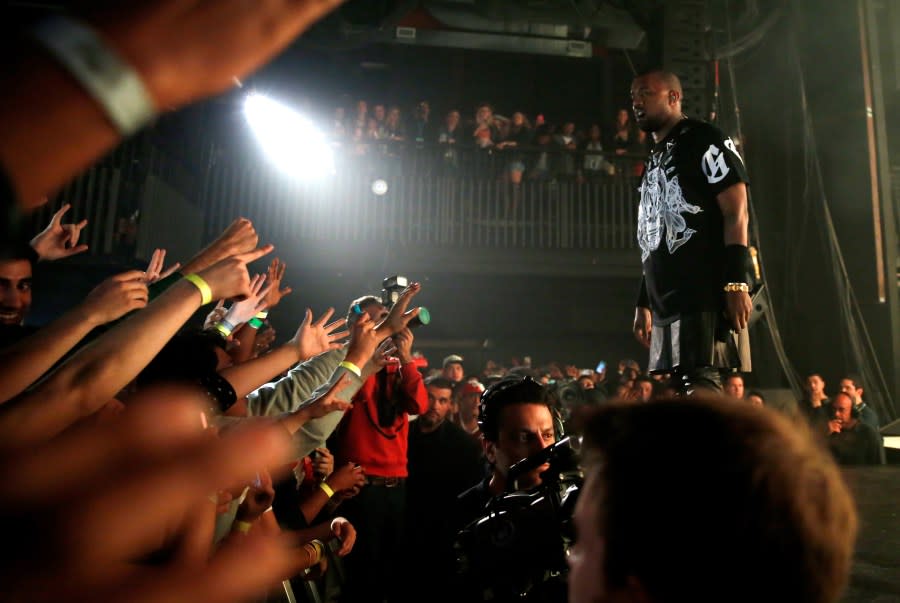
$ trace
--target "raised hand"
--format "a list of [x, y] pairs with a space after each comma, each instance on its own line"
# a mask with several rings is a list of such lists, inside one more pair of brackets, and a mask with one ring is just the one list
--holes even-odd
[[326, 324], [333, 314], [334, 309], [330, 308], [320, 317], [314, 321], [311, 309], [306, 310], [305, 317], [293, 338], [289, 342], [297, 347], [300, 362], [326, 351], [337, 349], [342, 345], [338, 342], [350, 334], [350, 330], [334, 331], [346, 325], [346, 319], [340, 319]]
[[412, 361], [412, 346], [414, 339], [412, 332], [409, 328], [405, 328], [393, 336], [392, 340], [396, 347], [397, 355], [402, 365]]
[[225, 300], [221, 298], [207, 316], [204, 321], [204, 330], [207, 329], [212, 328], [225, 317], [227, 310], [224, 306]]
[[[227, 544], [204, 565], [186, 575], [183, 568], [157, 568], [152, 577], [131, 574], [132, 563], [160, 548], [160, 536], [209, 493], [252, 479], [257, 470], [286, 463], [291, 445], [281, 430], [265, 424], [234, 430], [215, 439], [202, 429], [200, 417], [204, 402], [195, 392], [170, 388], [152, 388], [131, 400], [125, 412], [107, 424], [86, 425], [13, 452], [4, 452], [0, 464], [0, 513], [7, 518], [28, 518], [39, 508], [43, 521], [9, 521], [4, 538], [8, 546], [0, 572], [6, 600], [60, 600], [76, 592], [86, 600], [129, 601], [192, 600], [202, 591], [204, 600], [242, 600], [276, 584], [296, 570], [296, 556], [277, 538], [252, 534], [235, 548]], [[48, 565], [53, 568], [54, 580], [46, 580]], [[230, 576], [228, 585], [219, 584], [221, 575]], [[140, 596], [133, 596], [139, 584]]]
[[388, 338], [381, 343], [375, 351], [371, 359], [376, 368], [376, 372], [381, 369], [389, 363], [391, 358], [399, 352], [392, 339]]
[[362, 313], [354, 323], [351, 329], [351, 334], [346, 357], [346, 360], [354, 364], [358, 367], [362, 367], [373, 355], [379, 344], [385, 337], [379, 334], [376, 330], [373, 322], [367, 313]]
[[61, 224], [62, 217], [71, 209], [71, 204], [66, 203], [52, 217], [50, 222], [46, 228], [31, 240], [30, 244], [41, 260], [56, 260], [82, 253], [88, 249], [88, 245], [84, 244], [78, 245], [78, 241], [81, 231], [89, 223], [86, 219], [76, 224]]
[[400, 295], [398, 299], [391, 309], [388, 315], [377, 327], [379, 333], [383, 337], [391, 336], [406, 328], [411, 320], [419, 314], [419, 308], [415, 308], [411, 310], [406, 311], [412, 299], [421, 289], [421, 284], [416, 282], [409, 285]]
[[266, 281], [266, 275], [255, 275], [250, 282], [250, 292], [243, 300], [234, 302], [225, 315], [225, 319], [234, 326], [242, 324], [254, 317], [258, 313], [268, 308], [267, 304], [265, 300], [269, 287], [262, 288]]
[[166, 250], [157, 248], [152, 254], [151, 259], [145, 272], [145, 280], [148, 285], [167, 277], [180, 267], [180, 263], [175, 263], [168, 268], [164, 268], [166, 254]]
[[266, 297], [266, 301], [269, 309], [273, 308], [278, 305], [282, 298], [293, 292], [291, 287], [280, 288], [286, 269], [286, 263], [282, 262], [276, 257], [271, 262], [267, 272], [267, 279], [270, 285]]
[[255, 249], [258, 243], [258, 236], [252, 223], [247, 218], [238, 218], [214, 241], [186, 263], [183, 270], [184, 274], [197, 273], [228, 257], [251, 251]]
[[242, 299], [252, 294], [251, 281], [247, 268], [248, 264], [270, 253], [275, 248], [270, 244], [261, 248], [229, 257], [198, 273], [200, 277], [204, 279], [211, 288], [213, 299], [232, 298]]
[[234, 85], [235, 77], [242, 77], [262, 65], [319, 19], [339, 5], [341, 0], [298, 0], [290, 2], [248, 2], [244, 0], [202, 0], [185, 3], [179, 0], [142, 0], [128, 4], [106, 3], [107, 10], [94, 16], [95, 25], [131, 65], [137, 69], [159, 108], [168, 109], [224, 90]]
[[344, 373], [328, 390], [300, 409], [310, 419], [318, 418], [326, 415], [332, 412], [338, 411], [342, 412], [352, 407], [351, 403], [337, 399], [336, 396], [350, 384], [350, 378]]
[[326, 391], [314, 399], [305, 404], [295, 412], [281, 416], [278, 421], [290, 434], [294, 434], [301, 426], [312, 419], [319, 418], [336, 411], [344, 411], [352, 407], [351, 403], [336, 399], [337, 395], [351, 383], [350, 379], [346, 374], [342, 374], [340, 378]]
[[149, 298], [147, 285], [144, 280], [144, 273], [137, 271], [128, 271], [108, 278], [102, 282], [90, 292], [81, 304], [93, 324], [100, 325], [115, 321], [131, 311], [145, 307]]

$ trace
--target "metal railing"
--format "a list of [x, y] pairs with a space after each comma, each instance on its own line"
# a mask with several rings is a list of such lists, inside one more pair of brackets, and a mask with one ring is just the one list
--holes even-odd
[[[246, 149], [213, 152], [202, 174], [177, 166], [146, 139], [125, 145], [68, 185], [59, 195], [59, 201], [73, 203], [72, 219], [88, 218], [92, 225], [89, 235], [92, 253], [128, 254], [128, 228], [140, 205], [149, 174], [173, 185], [186, 200], [199, 206], [204, 214], [203, 235], [206, 241], [217, 235], [237, 216], [249, 216], [262, 234], [284, 240], [303, 239], [319, 241], [377, 241], [422, 246], [500, 248], [634, 250], [639, 157], [606, 155], [604, 170], [584, 171], [586, 154], [552, 149], [521, 148], [511, 152], [410, 144], [377, 144], [366, 154], [338, 150], [335, 174], [313, 181], [298, 181], [275, 170], [258, 154]], [[509, 172], [514, 161], [525, 167], [520, 184], [510, 183]], [[382, 197], [373, 193], [372, 182], [383, 178], [389, 190]], [[49, 208], [35, 215], [35, 226], [47, 223]], [[540, 172], [533, 168], [541, 162], [550, 169]]]
[[[341, 241], [375, 241], [426, 246], [508, 248], [623, 250], [635, 248], [634, 233], [639, 179], [635, 165], [640, 165], [636, 157], [607, 156], [607, 169], [592, 172], [583, 170], [585, 154], [528, 148], [518, 149], [513, 153], [409, 144], [395, 145], [376, 143], [367, 154], [339, 153], [334, 175], [314, 181], [296, 181], [261, 162], [241, 157], [220, 157], [209, 172], [203, 205], [207, 208], [209, 235], [222, 230], [235, 215], [251, 216], [258, 228], [275, 237]], [[507, 176], [514, 161], [524, 167], [522, 182], [514, 185]], [[387, 193], [377, 196], [371, 188], [375, 180], [385, 180]], [[541, 164], [553, 167], [540, 173], [532, 168], [541, 161], [541, 153], [547, 153]]]

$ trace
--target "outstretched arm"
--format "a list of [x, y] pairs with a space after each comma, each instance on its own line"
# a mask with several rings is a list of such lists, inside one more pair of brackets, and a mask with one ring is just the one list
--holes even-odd
[[292, 339], [268, 354], [233, 366], [221, 371], [221, 375], [234, 387], [238, 397], [243, 397], [291, 367], [323, 352], [341, 348], [339, 341], [349, 334], [347, 330], [335, 332], [347, 322], [343, 319], [326, 324], [333, 313], [333, 309], [329, 309], [323, 316], [313, 322], [311, 310], [307, 309], [305, 319]]
[[89, 333], [96, 327], [118, 319], [133, 310], [146, 307], [148, 292], [141, 271], [130, 271], [108, 278], [92, 291], [83, 302], [29, 337], [0, 352], [0, 402], [4, 402], [19, 394], [47, 371]]
[[[54, 436], [76, 421], [95, 412], [139, 373], [201, 305], [201, 291], [191, 282], [183, 280], [174, 285], [140, 312], [121, 323], [72, 357], [38, 388], [6, 406], [0, 414], [0, 445], [10, 447], [20, 446]], [[250, 290], [246, 264], [270, 252], [273, 247], [267, 247], [224, 260], [198, 274], [211, 288], [213, 299], [244, 295]]]
[[[104, 43], [138, 74], [156, 111], [167, 111], [229, 88], [233, 82], [266, 62], [309, 26], [340, 4], [339, 0], [309, 0], [289, 2], [247, 2], [243, 0], [203, 0], [185, 3], [178, 0], [142, 0], [126, 3], [102, 3], [103, 9], [90, 17], [89, 24]], [[20, 40], [20, 51], [0, 70], [0, 86], [17, 92], [0, 96], [0, 161], [8, 174], [22, 209], [32, 208], [120, 141], [121, 136], [101, 107], [60, 64], [30, 40]]]

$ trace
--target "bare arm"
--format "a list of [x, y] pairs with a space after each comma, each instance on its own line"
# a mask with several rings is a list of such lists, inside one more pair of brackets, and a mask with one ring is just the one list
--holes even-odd
[[[723, 231], [725, 245], [741, 245], [746, 247], [749, 241], [748, 232], [749, 217], [746, 184], [738, 183], [722, 191], [716, 198], [723, 215], [724, 227]], [[725, 293], [727, 315], [732, 327], [736, 331], [741, 331], [747, 327], [752, 309], [752, 303], [748, 292], [742, 291], [730, 291]]]
[[[305, 29], [339, 4], [337, 0], [261, 3], [232, 0], [203, 0], [187, 3], [176, 0], [139, 0], [128, 3], [104, 3], [104, 10], [94, 15], [90, 23], [106, 43], [138, 72], [157, 110], [169, 110], [221, 91], [233, 85], [234, 79], [256, 69], [288, 44]], [[4, 165], [24, 210], [42, 204], [44, 195], [52, 193], [119, 141], [120, 136], [98, 104], [49, 55], [24, 39], [17, 56], [0, 68], [0, 86], [17, 92], [0, 97], [0, 163]]]
[[[95, 412], [138, 374], [201, 305], [201, 293], [192, 283], [184, 280], [175, 284], [142, 311], [121, 323], [75, 355], [38, 388], [6, 406], [0, 417], [0, 439], [4, 446], [17, 446], [52, 437], [76, 421]], [[210, 285], [214, 298], [246, 294], [250, 288], [246, 264], [271, 251], [269, 247], [230, 258], [199, 274]]]
[[[312, 321], [312, 313], [308, 308], [305, 317], [293, 338], [270, 353], [228, 368], [221, 372], [222, 376], [228, 380], [234, 388], [238, 397], [243, 397], [291, 367], [323, 352], [339, 349], [342, 345], [336, 342], [348, 335], [348, 331], [334, 332], [347, 322], [343, 319], [325, 324], [334, 312], [331, 308], [317, 320]], [[251, 330], [256, 331], [249, 327], [244, 327]], [[242, 340], [241, 347], [245, 346]]]
[[139, 271], [129, 271], [109, 278], [92, 291], [83, 302], [26, 339], [0, 352], [0, 402], [4, 402], [19, 394], [47, 371], [92, 330], [98, 326], [116, 320], [130, 311], [144, 307], [147, 303], [147, 287], [142, 280], [143, 274]]
[[748, 246], [748, 230], [749, 218], [746, 185], [742, 183], [738, 183], [722, 191], [716, 198], [724, 219], [724, 245], [738, 244]]

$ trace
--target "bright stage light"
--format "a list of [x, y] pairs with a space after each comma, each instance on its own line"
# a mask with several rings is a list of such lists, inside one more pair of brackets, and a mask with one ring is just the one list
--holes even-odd
[[244, 104], [244, 113], [264, 152], [277, 167], [289, 175], [302, 178], [313, 178], [333, 174], [335, 170], [333, 152], [324, 135], [314, 125], [311, 121], [288, 107], [263, 95], [252, 93], [246, 97]]
[[387, 182], [383, 179], [376, 179], [372, 184], [371, 189], [374, 194], [378, 196], [383, 196], [388, 192], [389, 188]]

